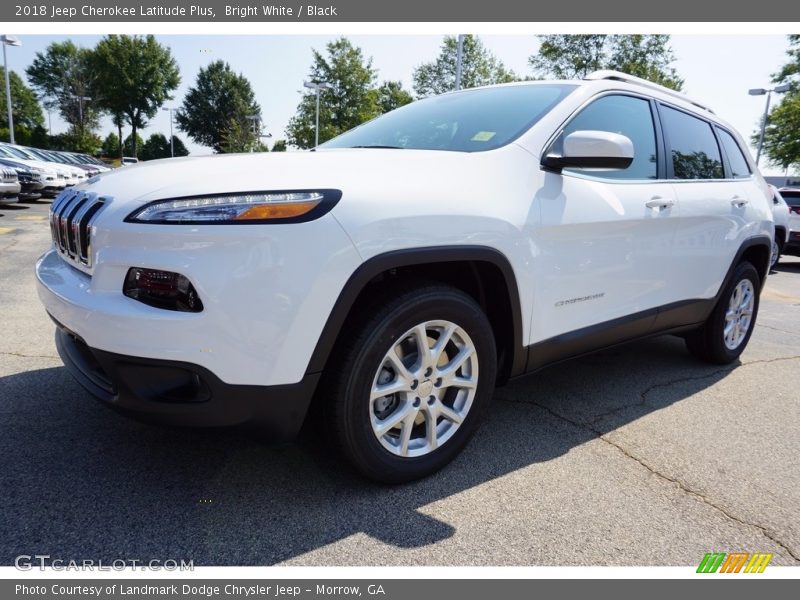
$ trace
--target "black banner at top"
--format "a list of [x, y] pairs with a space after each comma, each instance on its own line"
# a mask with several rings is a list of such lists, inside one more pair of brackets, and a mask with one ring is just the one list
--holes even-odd
[[60, 0], [56, 2], [11, 0], [0, 5], [0, 20], [6, 22], [235, 22], [542, 22], [800, 22], [800, 3], [783, 0], [764, 0], [748, 3], [723, 2], [715, 0], [671, 0], [667, 2], [644, 2], [640, 0], [572, 0], [568, 2], [509, 0], [492, 0], [483, 2], [475, 0], [404, 0], [395, 2], [382, 0], [308, 0], [259, 1], [203, 0]]

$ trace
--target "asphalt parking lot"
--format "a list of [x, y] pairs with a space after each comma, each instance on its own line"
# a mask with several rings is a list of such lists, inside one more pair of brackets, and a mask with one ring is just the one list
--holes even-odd
[[408, 486], [386, 487], [365, 482], [338, 463], [312, 435], [283, 447], [270, 447], [240, 432], [167, 429], [134, 422], [95, 402], [64, 370], [53, 345], [53, 326], [37, 300], [32, 265], [49, 243], [46, 202], [0, 207], [0, 313], [4, 327], [0, 342], [0, 564], [9, 565], [20, 554], [46, 554], [64, 559], [184, 559], [208, 565], [696, 565], [707, 551], [772, 552], [773, 564], [800, 565], [800, 259], [787, 258], [769, 278], [754, 335], [739, 364], [723, 368], [694, 363], [675, 336], [654, 339], [562, 364], [497, 390], [491, 416], [465, 452], [440, 474]]

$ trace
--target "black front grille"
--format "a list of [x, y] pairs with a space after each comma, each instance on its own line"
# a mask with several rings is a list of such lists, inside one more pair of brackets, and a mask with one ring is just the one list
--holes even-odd
[[94, 221], [103, 207], [105, 199], [97, 196], [97, 194], [78, 191], [68, 190], [59, 195], [53, 202], [50, 212], [50, 223], [52, 239], [56, 247], [63, 257], [91, 268], [92, 263], [91, 242], [91, 228]]

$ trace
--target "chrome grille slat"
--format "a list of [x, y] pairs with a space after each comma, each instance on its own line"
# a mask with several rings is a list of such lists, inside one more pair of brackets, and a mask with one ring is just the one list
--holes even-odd
[[71, 190], [66, 190], [55, 199], [51, 207], [50, 216], [51, 235], [55, 246], [63, 258], [75, 264], [90, 268], [92, 263], [91, 246], [91, 229], [107, 199], [96, 196], [98, 194]]

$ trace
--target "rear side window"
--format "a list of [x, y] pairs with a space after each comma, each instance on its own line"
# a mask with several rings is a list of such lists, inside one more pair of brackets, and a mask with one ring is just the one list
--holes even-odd
[[[634, 160], [628, 168], [621, 170], [606, 170], [600, 171], [592, 170], [592, 175], [613, 179], [655, 179], [657, 175], [656, 141], [652, 114], [649, 101], [636, 97], [621, 95], [612, 95], [602, 97], [591, 104], [582, 111], [565, 127], [562, 138], [576, 131], [588, 130], [605, 131], [624, 135], [632, 141], [634, 149]], [[581, 172], [577, 169], [565, 169], [564, 171]]]
[[660, 114], [664, 130], [669, 144], [674, 178], [687, 180], [700, 179], [722, 179], [724, 176], [720, 150], [710, 124], [704, 121], [681, 111], [660, 105]]
[[792, 207], [800, 207], [800, 191], [789, 191], [785, 190], [779, 192], [787, 204]]
[[718, 128], [717, 130], [721, 143], [728, 158], [731, 170], [731, 175], [734, 179], [743, 178], [748, 178], [751, 174], [749, 166], [739, 145], [730, 133], [724, 130]]

